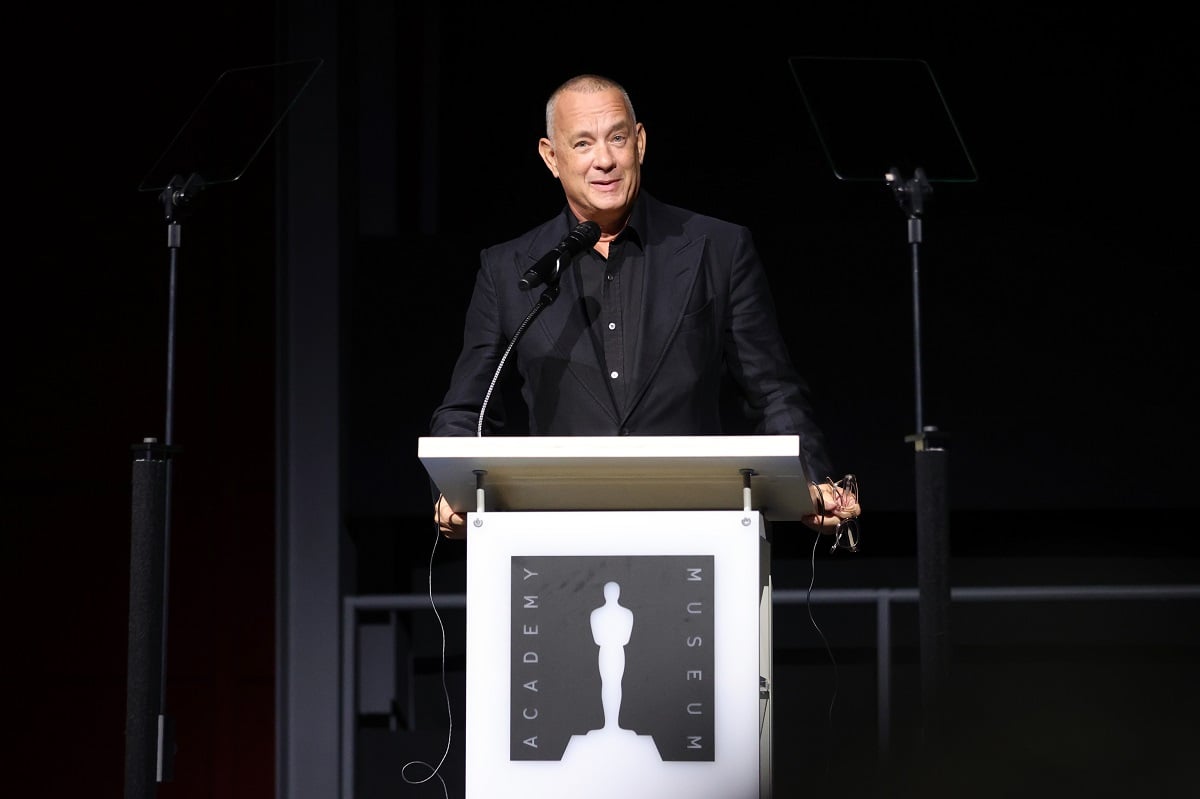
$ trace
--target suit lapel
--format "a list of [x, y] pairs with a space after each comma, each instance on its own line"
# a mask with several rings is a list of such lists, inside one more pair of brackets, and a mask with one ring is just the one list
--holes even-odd
[[642, 298], [644, 309], [640, 316], [637, 361], [637, 368], [630, 396], [626, 418], [632, 414], [653, 382], [665, 366], [665, 358], [700, 273], [704, 246], [704, 239], [690, 239], [681, 232], [657, 242], [649, 235], [646, 240]]

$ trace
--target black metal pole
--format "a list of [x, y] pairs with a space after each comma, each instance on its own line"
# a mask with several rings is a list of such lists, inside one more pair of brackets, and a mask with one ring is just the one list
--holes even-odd
[[886, 177], [907, 216], [907, 235], [911, 251], [916, 432], [904, 439], [914, 444], [916, 520], [918, 560], [918, 610], [920, 649], [922, 730], [927, 749], [936, 749], [946, 734], [946, 690], [950, 675], [950, 639], [949, 618], [950, 596], [949, 565], [948, 456], [944, 443], [946, 437], [934, 426], [926, 425], [924, 418], [921, 327], [919, 251], [923, 233], [922, 222], [925, 197], [933, 190], [919, 166], [911, 179], [904, 180], [893, 167]]
[[159, 772], [159, 721], [161, 702], [164, 602], [164, 530], [166, 518], [166, 495], [167, 463], [163, 446], [153, 438], [136, 447], [132, 470], [132, 504], [126, 726], [125, 799], [147, 799], [154, 796]]
[[932, 446], [927, 437], [923, 447], [915, 452], [917, 516], [918, 575], [922, 713], [926, 742], [936, 748], [943, 740], [947, 723], [947, 707], [946, 690], [950, 675], [950, 632], [949, 615], [950, 593], [949, 570], [949, 519], [947, 500], [948, 453], [944, 448]]
[[194, 198], [205, 183], [195, 174], [185, 183], [176, 175], [159, 196], [165, 212], [168, 233], [169, 273], [164, 439], [147, 438], [135, 446], [132, 479], [129, 627], [127, 673], [125, 799], [154, 799], [158, 783], [171, 780], [175, 747], [172, 721], [166, 712], [166, 676], [169, 581], [171, 502], [171, 456], [173, 452], [176, 308], [178, 253], [181, 243], [181, 229], [176, 217], [182, 206]]

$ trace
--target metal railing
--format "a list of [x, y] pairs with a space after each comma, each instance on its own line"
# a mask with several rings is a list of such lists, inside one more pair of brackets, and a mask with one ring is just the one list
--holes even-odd
[[[885, 761], [890, 754], [892, 645], [891, 612], [893, 603], [914, 603], [920, 601], [917, 588], [864, 588], [860, 589], [814, 589], [811, 593], [812, 604], [874, 604], [876, 609], [877, 720], [879, 755]], [[951, 587], [951, 602], [1080, 601], [1167, 599], [1200, 599], [1200, 585], [1095, 585], [1091, 586], [1033, 586]], [[773, 593], [774, 604], [803, 604], [810, 598], [805, 590], [777, 589]]]
[[[892, 605], [919, 602], [918, 588], [802, 589], [772, 589], [772, 605], [796, 605], [810, 602], [814, 605], [852, 604], [875, 605], [878, 745], [880, 758], [886, 760], [890, 752], [892, 673]], [[439, 609], [466, 608], [466, 594], [446, 594], [370, 595], [345, 597], [343, 601], [343, 656], [342, 701], [343, 723], [342, 771], [343, 797], [353, 797], [355, 715], [357, 711], [355, 689], [358, 636], [350, 633], [357, 629], [356, 614], [369, 611], [415, 612], [431, 610], [431, 605]], [[951, 603], [1089, 601], [1200, 600], [1200, 585], [1176, 584], [1172, 585], [1116, 585], [951, 587]]]

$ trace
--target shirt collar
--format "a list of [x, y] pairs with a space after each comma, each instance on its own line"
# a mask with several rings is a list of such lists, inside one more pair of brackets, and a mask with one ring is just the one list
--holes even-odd
[[[622, 232], [613, 240], [614, 245], [627, 242], [634, 243], [640, 249], [644, 249], [644, 243], [647, 227], [647, 216], [646, 205], [640, 193], [634, 204], [628, 223]], [[580, 222], [567, 206], [563, 213], [569, 229], [573, 230]]]

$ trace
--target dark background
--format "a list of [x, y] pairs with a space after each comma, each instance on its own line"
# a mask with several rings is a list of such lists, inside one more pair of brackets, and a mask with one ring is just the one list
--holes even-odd
[[[346, 111], [361, 120], [346, 193], [358, 229], [357, 263], [344, 265], [344, 476], [347, 525], [363, 530], [359, 590], [414, 590], [396, 576], [427, 557], [425, 538], [410, 546], [394, 530], [424, 532], [428, 491], [414, 448], [450, 371], [478, 250], [555, 214], [562, 194], [535, 154], [545, 96], [576, 71], [603, 71], [627, 84], [649, 136], [644, 185], [661, 199], [751, 225], [769, 268], [794, 356], [810, 382], [839, 468], [860, 475], [868, 564], [847, 582], [881, 582], [912, 574], [914, 404], [911, 267], [904, 216], [885, 185], [838, 182], [826, 163], [786, 61], [796, 55], [922, 58], [930, 63], [980, 175], [974, 184], [934, 186], [920, 252], [925, 421], [949, 433], [954, 574], [1001, 582], [1081, 580], [1196, 582], [1194, 281], [1196, 66], [1189, 25], [1144, 6], [1108, 10], [925, 3], [870, 9], [663, 11], [655, 21], [636, 8], [440, 10], [433, 3], [396, 12], [401, 50], [387, 63], [340, 64]], [[8, 378], [4, 397], [3, 560], [10, 639], [3, 674], [17, 700], [8, 725], [22, 796], [117, 795], [122, 784], [129, 537], [130, 445], [163, 432], [168, 254], [161, 207], [136, 185], [222, 70], [277, 60], [275, 8], [142, 6], [121, 10], [17, 11], [11, 33], [33, 46], [10, 70], [8, 244], [3, 320]], [[179, 288], [175, 440], [179, 445], [170, 588], [170, 699], [188, 745], [180, 779], [162, 790], [172, 796], [269, 796], [273, 784], [273, 697], [276, 282], [274, 159], [268, 147], [239, 183], [211, 189], [184, 225]], [[373, 73], [395, 69], [398, 104], [372, 126]], [[900, 100], [876, 114], [881, 130], [913, 124]], [[803, 561], [809, 543], [800, 537], [779, 542], [778, 555]], [[1197, 657], [1193, 633], [1172, 651], [1173, 663]], [[346, 37], [370, 39], [345, 8]], [[362, 162], [361, 152], [394, 152], [394, 162]]]

